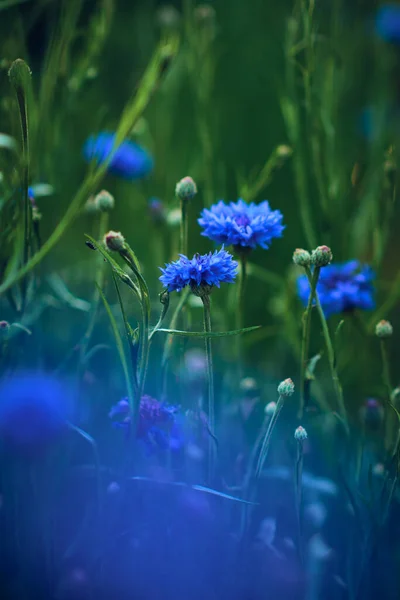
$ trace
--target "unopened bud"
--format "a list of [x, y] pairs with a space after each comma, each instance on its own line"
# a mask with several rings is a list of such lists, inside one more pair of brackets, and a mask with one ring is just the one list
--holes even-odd
[[108, 250], [118, 252], [125, 248], [125, 239], [121, 233], [113, 231], [109, 231], [109, 232], [105, 234], [103, 241], [104, 244]]
[[301, 426], [300, 426], [296, 428], [294, 435], [295, 439], [299, 442], [301, 442], [305, 440], [308, 436], [306, 430]]
[[373, 398], [368, 398], [360, 410], [360, 414], [361, 418], [365, 425], [371, 428], [375, 428], [379, 426], [382, 422], [384, 417], [384, 410], [380, 402]]
[[307, 250], [303, 249], [297, 248], [293, 254], [293, 261], [296, 265], [304, 267], [309, 267], [311, 264], [311, 256], [309, 252]]
[[393, 328], [390, 322], [386, 320], [382, 320], [377, 323], [375, 330], [376, 336], [381, 339], [385, 339], [391, 337], [393, 333]]
[[94, 201], [95, 207], [99, 210], [103, 212], [108, 212], [112, 210], [114, 206], [115, 202], [114, 198], [108, 191], [102, 190], [95, 196]]
[[0, 322], [0, 331], [5, 331], [5, 332], [9, 331], [10, 327], [10, 325], [8, 321], [2, 320]]
[[287, 397], [293, 395], [294, 391], [294, 385], [293, 381], [289, 378], [284, 380], [278, 385], [278, 386], [277, 390], [280, 396]]
[[180, 180], [176, 185], [175, 193], [178, 198], [182, 200], [191, 200], [197, 193], [197, 187], [195, 181], [191, 177], [187, 176]]
[[287, 158], [291, 156], [293, 152], [292, 148], [290, 146], [282, 144], [283, 145], [279, 145], [276, 149], [276, 155], [280, 158]]
[[264, 411], [267, 416], [271, 416], [275, 413], [276, 407], [276, 402], [269, 402], [265, 407]]
[[311, 258], [311, 262], [317, 267], [322, 267], [327, 266], [331, 262], [333, 257], [331, 249], [328, 246], [324, 245], [318, 247], [312, 251]]

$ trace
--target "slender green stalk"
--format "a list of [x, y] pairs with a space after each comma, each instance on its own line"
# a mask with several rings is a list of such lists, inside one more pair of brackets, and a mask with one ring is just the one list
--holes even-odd
[[283, 407], [285, 398], [284, 396], [279, 396], [275, 410], [275, 411], [270, 421], [264, 438], [255, 472], [255, 480], [258, 480], [260, 476], [267, 458], [272, 434], [280, 413]]
[[319, 277], [320, 268], [316, 267], [313, 272], [311, 282], [311, 288], [307, 306], [303, 319], [302, 345], [301, 354], [300, 390], [300, 406], [298, 415], [299, 419], [303, 418], [305, 403], [305, 384], [306, 368], [308, 357], [310, 339], [312, 306]]
[[[167, 365], [171, 355], [174, 335], [168, 335], [164, 344], [161, 366], [163, 372], [162, 381], [163, 381], [162, 388], [162, 397], [166, 398], [167, 386]], [[190, 292], [190, 288], [186, 287], [182, 292], [178, 303], [173, 313], [170, 324], [169, 329], [176, 330], [178, 319], [189, 297]]]
[[[316, 304], [320, 319], [327, 353], [330, 370], [338, 405], [339, 410], [347, 435], [349, 435], [349, 429], [346, 409], [343, 397], [343, 392], [336, 369], [334, 349], [325, 316], [321, 306], [317, 290], [315, 290], [315, 294]], [[310, 269], [306, 267], [306, 272], [310, 285], [312, 284], [312, 275]]]
[[74, 431], [86, 441], [90, 444], [93, 454], [94, 466], [96, 475], [97, 489], [97, 506], [99, 514], [101, 513], [102, 505], [101, 480], [101, 474], [100, 461], [96, 442], [92, 436], [91, 436], [85, 431], [71, 423], [68, 423], [68, 427], [73, 431]]
[[[237, 289], [237, 296], [235, 320], [236, 320], [236, 329], [239, 330], [243, 328], [244, 324], [245, 289], [247, 274], [247, 254], [241, 250], [239, 253], [240, 266]], [[236, 354], [238, 374], [239, 379], [242, 375], [242, 369], [243, 367], [242, 362], [243, 358], [242, 353], [242, 341], [239, 335], [236, 341]]]
[[382, 361], [383, 373], [383, 381], [386, 388], [387, 396], [389, 402], [391, 402], [392, 389], [389, 366], [389, 362], [385, 342], [385, 340], [381, 338], [380, 343]]
[[[100, 296], [97, 286], [95, 289], [92, 300], [88, 325], [80, 344], [79, 358], [80, 368], [84, 365], [88, 347], [94, 328], [98, 312], [100, 300]], [[95, 276], [95, 280], [99, 288], [102, 289], [104, 282], [104, 271], [105, 263], [101, 256], [99, 258]], [[105, 212], [100, 213], [98, 237], [100, 240], [108, 228], [109, 215]]]
[[[209, 453], [208, 476], [209, 483], [213, 480], [215, 472], [215, 444], [214, 440], [215, 432], [215, 411], [214, 388], [214, 383], [213, 364], [211, 338], [209, 337], [205, 337], [205, 346], [207, 365], [208, 389], [208, 420], [209, 428], [212, 434], [209, 438]], [[204, 331], [207, 333], [211, 332], [212, 328], [211, 323], [211, 305], [209, 295], [203, 295], [201, 298], [203, 303], [204, 311]]]
[[189, 203], [187, 199], [181, 197], [180, 204], [181, 211], [180, 234], [180, 253], [187, 256], [188, 250], [188, 205]]
[[297, 455], [295, 477], [295, 492], [296, 512], [297, 524], [298, 546], [298, 551], [300, 563], [303, 565], [304, 560], [303, 555], [302, 532], [302, 520], [301, 516], [302, 498], [302, 484], [303, 462], [303, 445], [302, 441], [297, 441]]
[[[32, 207], [28, 192], [29, 184], [30, 157], [29, 144], [28, 110], [27, 99], [31, 84], [31, 72], [28, 65], [21, 59], [17, 59], [12, 65], [9, 72], [10, 81], [14, 88], [16, 94], [19, 110], [21, 129], [22, 151], [22, 192], [23, 196], [22, 207], [24, 226], [23, 266], [28, 262], [31, 242], [32, 228]], [[22, 288], [22, 310], [24, 310], [27, 288], [27, 283], [23, 281]]]

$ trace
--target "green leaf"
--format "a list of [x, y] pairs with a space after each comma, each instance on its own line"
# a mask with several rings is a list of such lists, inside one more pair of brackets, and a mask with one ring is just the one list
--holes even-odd
[[202, 338], [207, 337], [226, 337], [233, 336], [252, 331], [256, 330], [261, 328], [263, 326], [253, 326], [235, 330], [224, 332], [203, 332], [184, 331], [180, 330], [160, 328], [155, 331], [159, 332], [163, 332], [171, 335], [175, 335], [185, 337], [198, 337]]
[[314, 372], [317, 365], [322, 356], [320, 353], [310, 359], [307, 365], [306, 370], [306, 379], [309, 380], [313, 380], [315, 379]]
[[112, 313], [111, 308], [101, 289], [96, 282], [96, 286], [105, 308], [110, 321], [116, 344], [117, 349], [123, 369], [130, 404], [132, 413], [134, 413], [134, 393], [133, 391], [134, 387], [131, 379], [131, 375], [129, 370], [122, 339], [114, 316]]
[[250, 504], [255, 505], [256, 503], [252, 502], [221, 492], [217, 490], [200, 485], [191, 485], [184, 482], [180, 482], [162, 481], [153, 479], [149, 477], [141, 476], [135, 476], [128, 479], [135, 481], [143, 481], [151, 483], [166, 485], [172, 485], [178, 487], [183, 487], [191, 489], [197, 491], [217, 496], [226, 499], [246, 504]]

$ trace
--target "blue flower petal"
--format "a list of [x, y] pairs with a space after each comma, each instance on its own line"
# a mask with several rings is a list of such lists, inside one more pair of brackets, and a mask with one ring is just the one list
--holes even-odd
[[[137, 144], [126, 139], [119, 147], [115, 153], [108, 167], [108, 171], [113, 174], [128, 180], [134, 180], [146, 177], [152, 170], [154, 165], [153, 160], [149, 153], [143, 148]], [[89, 137], [84, 146], [83, 151], [85, 159], [89, 162], [93, 160], [98, 164], [102, 164], [111, 153], [115, 139], [115, 134], [106, 132], [102, 132], [95, 136]]]

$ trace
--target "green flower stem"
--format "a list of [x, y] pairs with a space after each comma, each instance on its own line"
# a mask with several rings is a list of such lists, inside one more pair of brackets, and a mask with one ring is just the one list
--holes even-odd
[[[173, 335], [168, 335], [164, 344], [161, 366], [163, 373], [162, 379], [163, 383], [162, 388], [162, 395], [164, 399], [167, 391], [167, 365], [171, 355], [173, 343]], [[177, 322], [182, 310], [188, 300], [190, 292], [190, 288], [186, 287], [182, 292], [178, 303], [173, 313], [170, 324], [169, 329], [176, 330]]]
[[[316, 304], [320, 319], [326, 348], [331, 375], [337, 399], [339, 410], [345, 429], [347, 435], [349, 435], [349, 429], [347, 417], [347, 413], [343, 397], [343, 391], [337, 373], [334, 349], [325, 316], [322, 309], [317, 290], [315, 290], [315, 296]], [[306, 273], [311, 287], [312, 284], [312, 275], [310, 269], [306, 268]]]
[[[391, 381], [388, 356], [387, 352], [386, 341], [382, 338], [380, 341], [380, 345], [382, 361], [382, 377], [386, 390], [388, 407], [393, 409], [394, 407], [392, 403], [392, 391], [393, 389]], [[392, 435], [391, 421], [388, 409], [385, 413], [385, 439], [387, 440], [387, 444], [390, 446]], [[400, 442], [400, 428], [399, 430], [394, 444], [393, 457], [397, 454]], [[395, 409], [398, 421], [398, 428], [400, 423], [399, 415]]]
[[[22, 191], [23, 195], [22, 208], [24, 223], [23, 267], [28, 262], [31, 242], [32, 228], [32, 207], [28, 192], [30, 164], [29, 137], [27, 96], [31, 86], [31, 73], [28, 65], [22, 59], [18, 59], [12, 63], [9, 74], [10, 81], [14, 88], [16, 94], [20, 116], [22, 147]], [[27, 283], [24, 281], [22, 285], [22, 309], [24, 310], [27, 288]]]
[[140, 354], [138, 380], [139, 403], [143, 393], [147, 372], [149, 355], [150, 341], [150, 319], [151, 311], [150, 296], [148, 286], [141, 273], [138, 259], [132, 249], [126, 244], [126, 248], [120, 252], [122, 257], [132, 269], [138, 281], [140, 293], [142, 320], [140, 328]]
[[258, 480], [260, 476], [267, 458], [271, 439], [272, 433], [284, 404], [285, 396], [279, 396], [275, 410], [274, 414], [272, 416], [270, 421], [264, 438], [255, 472], [255, 480]]
[[303, 317], [303, 330], [302, 337], [301, 360], [300, 385], [300, 405], [298, 417], [302, 420], [305, 406], [305, 388], [306, 366], [308, 358], [309, 347], [310, 339], [312, 306], [319, 277], [320, 272], [320, 268], [316, 267], [313, 272], [311, 282], [311, 289], [306, 311]]
[[[247, 253], [239, 250], [238, 253], [239, 255], [240, 265], [237, 289], [236, 316], [235, 314], [236, 328], [238, 330], [243, 329], [244, 323], [245, 290], [247, 275]], [[239, 335], [236, 341], [236, 353], [238, 373], [239, 379], [242, 375], [242, 341]]]
[[[86, 357], [87, 351], [96, 321], [100, 300], [100, 296], [97, 286], [95, 289], [92, 300], [88, 325], [80, 344], [79, 357], [79, 369], [81, 370], [86, 361]], [[104, 284], [104, 270], [105, 264], [103, 259], [100, 255], [99, 258], [95, 276], [95, 280], [99, 288], [102, 289]], [[101, 239], [108, 229], [109, 214], [103, 211], [100, 215], [98, 235], [98, 238]]]
[[93, 437], [91, 436], [85, 431], [79, 427], [71, 423], [68, 423], [68, 427], [77, 434], [90, 444], [92, 450], [93, 456], [93, 461], [96, 475], [97, 491], [97, 504], [98, 512], [100, 515], [102, 508], [102, 502], [101, 479], [101, 470], [100, 461], [97, 444]]
[[303, 555], [302, 532], [302, 520], [301, 516], [302, 498], [302, 483], [303, 461], [303, 445], [302, 441], [297, 441], [297, 455], [295, 477], [295, 494], [296, 510], [297, 524], [298, 546], [298, 551], [300, 563], [303, 565], [304, 560]]
[[[209, 482], [213, 481], [215, 470], [215, 410], [213, 365], [211, 337], [205, 337], [205, 345], [207, 365], [208, 389], [208, 420], [209, 428], [212, 434], [209, 438], [209, 451], [208, 478]], [[211, 305], [209, 295], [203, 295], [201, 298], [203, 303], [204, 311], [204, 330], [206, 334], [212, 331], [211, 323]]]
[[180, 231], [180, 253], [187, 256], [188, 250], [188, 200], [183, 197], [180, 201], [181, 214]]

